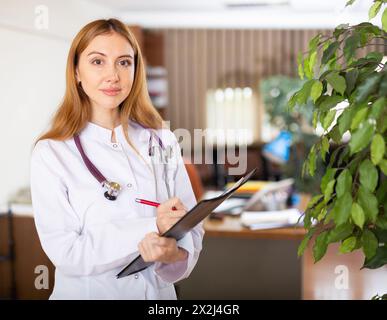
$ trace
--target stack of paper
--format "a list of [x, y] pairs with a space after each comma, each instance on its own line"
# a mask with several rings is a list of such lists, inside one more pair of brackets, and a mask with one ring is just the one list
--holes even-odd
[[276, 211], [246, 211], [241, 214], [241, 222], [243, 225], [252, 229], [264, 229], [284, 227], [289, 226], [296, 225], [298, 221], [302, 222], [301, 213], [298, 209], [294, 208]]
[[241, 213], [244, 206], [246, 202], [246, 199], [234, 198], [230, 198], [228, 199], [227, 199], [216, 208], [216, 209], [212, 211], [216, 213], [222, 212], [236, 215]]

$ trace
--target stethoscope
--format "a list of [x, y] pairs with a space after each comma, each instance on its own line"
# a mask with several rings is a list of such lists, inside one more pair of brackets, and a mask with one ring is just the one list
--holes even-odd
[[[163, 176], [167, 190], [168, 198], [171, 198], [171, 189], [169, 184], [168, 169], [168, 164], [173, 155], [173, 151], [171, 146], [165, 147], [162, 141], [158, 135], [152, 131], [148, 129], [150, 133], [149, 141], [148, 146], [148, 154], [151, 158], [151, 161], [154, 175], [156, 175], [155, 161], [154, 160], [158, 152], [159, 157], [159, 161], [163, 164]], [[73, 138], [75, 142], [77, 148], [80, 153], [83, 160], [90, 173], [93, 175], [106, 191], [104, 193], [105, 198], [112, 201], [116, 200], [118, 195], [121, 190], [121, 187], [119, 183], [107, 180], [103, 174], [98, 170], [87, 156], [82, 146], [80, 139], [79, 134], [75, 134]], [[158, 146], [152, 146], [152, 140], [154, 139], [158, 142]], [[157, 180], [155, 176], [155, 181], [157, 185]]]

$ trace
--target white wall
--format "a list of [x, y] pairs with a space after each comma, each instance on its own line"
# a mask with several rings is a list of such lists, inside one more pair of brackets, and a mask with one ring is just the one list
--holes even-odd
[[[113, 16], [111, 9], [84, 1], [72, 0], [61, 1], [57, 0], [46, 1], [20, 0], [0, 0], [0, 149], [0, 205], [4, 205], [10, 196], [22, 187], [28, 187], [29, 181], [30, 155], [34, 141], [41, 132], [48, 127], [49, 120], [63, 97], [65, 86], [65, 68], [67, 56], [72, 37], [76, 34], [83, 25], [95, 19]], [[35, 23], [41, 17], [41, 13], [35, 13], [36, 6], [44, 4], [48, 9], [48, 29], [38, 30]]]

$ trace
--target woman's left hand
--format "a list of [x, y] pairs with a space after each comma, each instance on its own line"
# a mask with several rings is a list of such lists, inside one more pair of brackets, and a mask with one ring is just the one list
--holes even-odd
[[138, 244], [139, 251], [142, 257], [145, 262], [152, 262], [173, 263], [179, 261], [185, 260], [188, 255], [187, 251], [177, 246], [177, 243], [175, 239], [160, 236], [157, 232], [153, 232], [147, 234], [142, 241]]

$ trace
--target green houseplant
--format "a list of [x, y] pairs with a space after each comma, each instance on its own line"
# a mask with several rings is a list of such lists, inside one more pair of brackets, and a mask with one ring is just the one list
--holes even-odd
[[[291, 111], [296, 105], [304, 105], [309, 101], [313, 101], [313, 125], [321, 124], [325, 131], [321, 137], [312, 147], [303, 167], [303, 174], [314, 175], [318, 157], [327, 162], [327, 168], [321, 182], [321, 192], [312, 198], [304, 215], [304, 223], [307, 233], [299, 247], [298, 254], [302, 255], [309, 241], [314, 237], [313, 252], [315, 262], [319, 261], [325, 254], [329, 244], [340, 242], [339, 251], [344, 254], [361, 248], [365, 256], [363, 268], [379, 268], [387, 263], [387, 166], [386, 143], [387, 119], [387, 68], [384, 57], [387, 46], [387, 17], [386, 0], [375, 0], [369, 11], [370, 20], [382, 12], [382, 28], [368, 22], [351, 26], [347, 24], [339, 25], [329, 37], [320, 34], [310, 40], [308, 52], [299, 54], [298, 61], [299, 76], [307, 79], [302, 88], [289, 98], [288, 105]], [[382, 39], [375, 50], [362, 55], [359, 49], [375, 44], [375, 39]], [[349, 142], [343, 143], [342, 138], [345, 132], [350, 132]], [[332, 143], [337, 145], [334, 152], [329, 149]], [[341, 102], [346, 103], [346, 107], [336, 107]], [[346, 5], [351, 5], [355, 0], [350, 0]]]
[[284, 177], [291, 177], [295, 179], [295, 187], [298, 191], [312, 193], [318, 193], [320, 184], [316, 177], [321, 178], [323, 171], [323, 165], [318, 165], [314, 177], [301, 177], [302, 164], [313, 144], [317, 141], [318, 137], [313, 129], [312, 122], [313, 117], [312, 102], [308, 101], [305, 107], [295, 106], [293, 112], [289, 113], [286, 107], [288, 99], [291, 95], [302, 87], [305, 81], [297, 78], [293, 78], [281, 75], [264, 78], [260, 83], [260, 93], [261, 91], [267, 118], [270, 124], [279, 130], [286, 130], [292, 134], [292, 144], [291, 148], [290, 159], [283, 165], [281, 170]]

